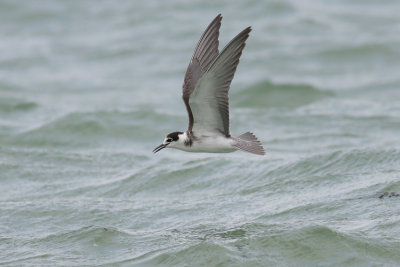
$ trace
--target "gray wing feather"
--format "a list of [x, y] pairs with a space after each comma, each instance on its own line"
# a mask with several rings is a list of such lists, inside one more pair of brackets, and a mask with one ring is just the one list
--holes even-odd
[[239, 59], [245, 46], [245, 42], [249, 36], [252, 27], [248, 27], [236, 36], [223, 50], [213, 62], [205, 74], [199, 80], [189, 100], [190, 107], [193, 113], [194, 117], [193, 131], [206, 131], [213, 132], [218, 131], [230, 137], [229, 128], [229, 89], [237, 67], [239, 63]]
[[188, 129], [191, 133], [193, 125], [193, 115], [189, 103], [189, 99], [198, 81], [209, 67], [210, 65], [218, 55], [219, 51], [218, 50], [219, 40], [218, 42], [219, 35], [219, 31], [221, 24], [222, 17], [220, 13], [210, 24], [202, 35], [197, 45], [188, 67], [185, 75], [183, 87], [183, 92], [182, 97], [189, 115], [189, 125]]

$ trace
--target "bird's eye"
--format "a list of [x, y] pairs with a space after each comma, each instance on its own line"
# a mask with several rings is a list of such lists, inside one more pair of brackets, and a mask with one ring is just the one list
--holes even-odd
[[170, 142], [172, 142], [172, 140], [173, 139], [169, 138], [165, 141]]

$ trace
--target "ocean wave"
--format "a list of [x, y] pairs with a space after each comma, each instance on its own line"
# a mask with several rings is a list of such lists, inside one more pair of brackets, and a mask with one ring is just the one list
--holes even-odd
[[288, 173], [289, 174], [295, 172], [298, 176], [299, 174], [314, 175], [323, 175], [329, 173], [354, 170], [361, 171], [376, 170], [382, 163], [386, 169], [388, 165], [395, 165], [400, 159], [400, 151], [394, 149], [388, 150], [382, 150], [368, 149], [366, 150], [355, 149], [348, 151], [342, 151], [342, 150], [319, 155], [315, 155], [283, 166], [271, 171], [272, 172]]
[[140, 266], [185, 266], [189, 263], [194, 266], [217, 266], [221, 265], [238, 266], [257, 266], [274, 265], [289, 266], [326, 264], [335, 265], [394, 264], [400, 260], [395, 244], [379, 238], [373, 238], [358, 234], [352, 234], [324, 224], [294, 223], [283, 222], [279, 223], [270, 223], [251, 222], [227, 228], [215, 228], [215, 224], [204, 224], [189, 228], [142, 232], [124, 230], [114, 227], [106, 227], [94, 225], [82, 227], [23, 241], [34, 246], [37, 255], [32, 257], [16, 257], [17, 262], [27, 264], [50, 262], [56, 258], [60, 259], [61, 255], [75, 255], [75, 257], [63, 258], [63, 264], [70, 265], [95, 265], [100, 263], [105, 265]]
[[399, 58], [399, 53], [393, 49], [390, 48], [390, 46], [383, 44], [377, 44], [369, 43], [367, 44], [362, 44], [358, 45], [325, 50], [318, 53], [319, 56], [324, 57], [331, 60], [344, 59], [348, 60], [353, 59], [361, 59], [365, 60], [368, 58], [380, 58], [382, 61], [382, 58], [388, 59]]
[[180, 266], [190, 262], [191, 265], [196, 266], [216, 266], [224, 264], [231, 266], [233, 264], [237, 263], [236, 258], [233, 252], [229, 249], [223, 246], [211, 243], [205, 242], [200, 243], [196, 244], [175, 252], [170, 252], [164, 253], [148, 261], [144, 261], [143, 263], [151, 265], [176, 266]]
[[[323, 225], [313, 225], [315, 226], [296, 227], [288, 226], [290, 229], [281, 229], [276, 232], [267, 231], [262, 234], [254, 236], [250, 239], [236, 241], [235, 246], [241, 247], [247, 255], [252, 250], [255, 258], [267, 260], [272, 264], [281, 264], [293, 266], [304, 265], [313, 265], [323, 263], [330, 265], [350, 263], [366, 264], [373, 260], [386, 262], [388, 257], [392, 260], [398, 260], [398, 255], [395, 249], [391, 246], [387, 246], [374, 239], [369, 239], [344, 233]], [[370, 255], [366, 257], [366, 252]], [[349, 246], [353, 249], [348, 250]]]
[[21, 99], [9, 97], [3, 97], [1, 98], [0, 99], [0, 112], [9, 113], [23, 111], [29, 111], [39, 106], [36, 102], [28, 101]]
[[92, 225], [90, 226], [85, 226], [74, 230], [64, 231], [58, 233], [54, 233], [46, 236], [33, 239], [30, 241], [41, 242], [69, 242], [67, 241], [76, 242], [83, 242], [92, 245], [97, 243], [100, 244], [107, 240], [111, 240], [123, 236], [136, 236], [126, 231], [122, 231], [116, 228], [104, 227]]
[[23, 132], [15, 136], [9, 137], [9, 143], [16, 144], [23, 144], [33, 146], [44, 146], [48, 145], [55, 146], [69, 146], [73, 147], [78, 146], [100, 146], [103, 144], [119, 142], [130, 142], [134, 140], [139, 139], [144, 141], [153, 140], [160, 137], [153, 129], [155, 124], [163, 125], [167, 128], [167, 122], [171, 120], [171, 116], [146, 109], [148, 110], [134, 111], [129, 112], [113, 111], [79, 112], [70, 113], [55, 120], [44, 124], [37, 128]]
[[329, 91], [321, 90], [310, 85], [296, 84], [275, 84], [268, 81], [264, 81], [239, 92], [233, 94], [231, 98], [234, 104], [240, 107], [286, 107], [293, 108], [303, 106], [319, 100], [333, 95], [333, 93]]
[[[293, 191], [297, 192], [299, 187], [304, 188], [304, 192], [313, 191], [314, 198], [327, 199], [330, 197], [339, 197], [335, 194], [346, 194], [353, 189], [360, 191], [356, 194], [365, 194], [365, 189], [371, 187], [377, 190], [376, 185], [381, 184], [384, 186], [389, 182], [397, 178], [387, 174], [380, 174], [380, 179], [378, 180], [373, 176], [381, 171], [387, 172], [388, 169], [396, 169], [400, 160], [400, 151], [393, 149], [388, 150], [372, 149], [362, 150], [358, 149], [346, 151], [340, 150], [313, 156], [286, 163], [270, 170], [252, 181], [253, 182], [244, 188], [241, 193], [246, 195], [264, 191], [286, 194]], [[355, 183], [351, 182], [357, 180], [361, 174], [364, 178], [363, 184]], [[397, 191], [393, 188], [383, 188], [387, 191]], [[336, 185], [339, 190], [332, 190]]]
[[[156, 161], [154, 164], [137, 169], [136, 173], [109, 178], [107, 180], [93, 184], [89, 184], [78, 188], [74, 188], [58, 193], [63, 196], [76, 195], [101, 195], [105, 197], [118, 197], [127, 198], [134, 197], [137, 193], [172, 191], [178, 191], [182, 188], [187, 188], [191, 190], [208, 188], [212, 186], [208, 179], [199, 180], [198, 178], [204, 173], [204, 168], [207, 163], [200, 164], [199, 166], [180, 167], [181, 163], [168, 163], [168, 168], [165, 168], [165, 164], [158, 164]], [[137, 157], [132, 160], [137, 163], [137, 162], [142, 161]], [[128, 192], [122, 188], [130, 188], [129, 192]]]
[[150, 252], [146, 254], [128, 261], [133, 264], [180, 266], [185, 266], [189, 261], [191, 265], [200, 266], [216, 266], [220, 265], [239, 266], [254, 266], [277, 265], [291, 266], [306, 265], [317, 265], [323, 263], [329, 265], [358, 264], [395, 262], [399, 260], [397, 251], [392, 244], [387, 244], [377, 239], [355, 236], [324, 225], [303, 226], [299, 225], [249, 223], [229, 230], [229, 232], [240, 233], [238, 238], [230, 239], [224, 239], [217, 235], [208, 233], [213, 229], [203, 229], [203, 234], [205, 238], [201, 240], [197, 238], [198, 234], [196, 230], [193, 234], [192, 239], [179, 246], [174, 246], [161, 253], [158, 249], [154, 254]]
[[[46, 260], [50, 261], [56, 257], [61, 257], [55, 255], [69, 253], [79, 257], [73, 257], [65, 258], [64, 263], [68, 265], [94, 265], [100, 262], [105, 263], [110, 261], [110, 254], [113, 262], [123, 261], [132, 257], [132, 255], [140, 255], [146, 251], [139, 247], [131, 247], [131, 244], [138, 242], [142, 239], [147, 238], [142, 233], [138, 233], [121, 230], [115, 227], [107, 227], [93, 225], [89, 226], [84, 226], [77, 229], [63, 231], [37, 238], [29, 239], [27, 238], [24, 242], [36, 247], [36, 251], [46, 251]], [[24, 258], [19, 261], [28, 264], [39, 263], [44, 259], [28, 258]], [[99, 254], [96, 252], [105, 250], [108, 252]], [[90, 252], [88, 256], [87, 252]]]
[[400, 191], [400, 181], [398, 181], [399, 175], [397, 175], [397, 168], [394, 168], [386, 172], [389, 173], [393, 173], [391, 174], [396, 175], [397, 179], [388, 183], [389, 184], [383, 185], [385, 186], [381, 188], [381, 192], [377, 195], [384, 194], [384, 196], [393, 196], [398, 197], [398, 195]]

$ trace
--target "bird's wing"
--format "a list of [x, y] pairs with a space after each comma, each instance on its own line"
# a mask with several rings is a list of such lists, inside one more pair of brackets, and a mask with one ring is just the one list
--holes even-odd
[[189, 104], [194, 116], [194, 121], [192, 129], [194, 133], [205, 132], [219, 132], [229, 137], [229, 98], [228, 96], [230, 85], [237, 67], [239, 63], [239, 59], [245, 46], [245, 42], [249, 36], [252, 27], [248, 27], [240, 33], [227, 45], [213, 62], [209, 68], [198, 81], [193, 92], [190, 97]]
[[191, 108], [189, 104], [189, 99], [198, 81], [206, 71], [218, 55], [219, 51], [218, 50], [219, 41], [218, 40], [222, 17], [220, 13], [210, 24], [202, 35], [197, 45], [188, 67], [185, 75], [183, 87], [182, 97], [189, 115], [189, 124], [188, 129], [190, 133], [192, 131], [193, 123], [193, 116]]

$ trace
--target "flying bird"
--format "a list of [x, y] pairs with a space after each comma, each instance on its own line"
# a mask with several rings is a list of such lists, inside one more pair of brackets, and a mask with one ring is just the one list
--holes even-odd
[[251, 27], [247, 27], [228, 43], [224, 49], [219, 53], [218, 47], [219, 43], [218, 37], [222, 18], [220, 13], [210, 24], [202, 35], [193, 54], [186, 72], [183, 85], [182, 96], [189, 118], [189, 122], [187, 132], [176, 131], [168, 134], [161, 144], [152, 151], [155, 153], [165, 148], [174, 148], [189, 152], [227, 153], [240, 150], [259, 155], [265, 155], [263, 146], [253, 133], [247, 132], [237, 137], [231, 135], [229, 129], [229, 89], [247, 39], [251, 31]]

